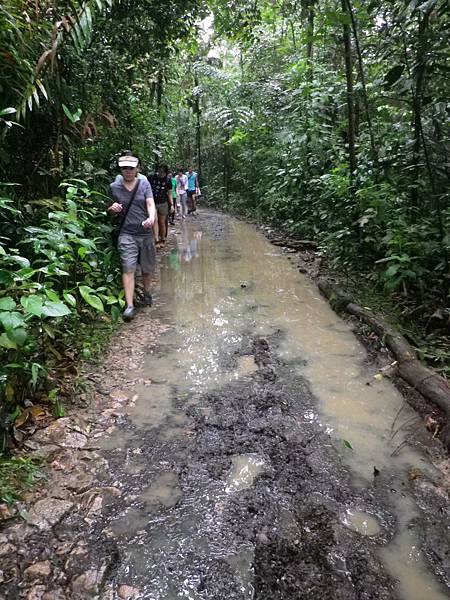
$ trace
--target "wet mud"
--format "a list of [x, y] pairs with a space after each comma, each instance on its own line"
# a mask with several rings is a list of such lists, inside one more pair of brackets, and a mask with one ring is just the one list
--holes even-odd
[[[78, 488], [75, 502], [50, 529], [17, 531], [16, 547], [29, 549], [0, 597], [33, 600], [92, 598], [111, 600], [122, 598], [216, 600], [323, 600], [441, 600], [448, 597], [450, 578], [448, 491], [439, 448], [430, 440], [406, 453], [409, 439], [397, 434], [406, 451], [399, 458], [391, 455], [398, 448], [397, 438], [386, 453], [378, 448], [389, 443], [391, 413], [386, 408], [386, 442], [363, 447], [366, 425], [334, 408], [336, 402], [351, 391], [345, 380], [361, 379], [364, 390], [367, 382], [356, 368], [341, 367], [344, 389], [332, 371], [360, 352], [339, 320], [324, 323], [315, 340], [336, 356], [337, 366], [324, 365], [321, 372], [305, 340], [296, 348], [292, 340], [298, 335], [295, 310], [309, 311], [306, 300], [289, 295], [291, 324], [272, 317], [273, 297], [266, 300], [259, 293], [265, 273], [256, 263], [254, 273], [239, 268], [245, 252], [229, 246], [235, 224], [228, 217], [204, 211], [197, 220], [177, 230], [177, 247], [163, 259], [160, 290], [154, 311], [166, 329], [155, 346], [146, 347], [145, 339], [135, 341], [144, 354], [141, 360], [132, 360], [122, 378], [115, 424], [101, 436], [89, 439], [85, 452], [94, 452], [95, 487]], [[25, 585], [27, 566], [49, 560], [52, 575]], [[107, 371], [97, 384], [106, 403], [116, 382]], [[271, 261], [272, 247], [258, 240], [255, 256], [265, 252]], [[389, 392], [383, 387], [373, 392], [374, 402]], [[333, 402], [328, 413], [322, 396], [328, 394]], [[282, 304], [284, 290], [279, 286], [273, 292]], [[147, 313], [143, 312], [133, 325], [136, 331]], [[333, 343], [333, 335], [343, 334], [343, 343]], [[319, 387], [314, 378], [317, 371], [325, 385]], [[355, 404], [354, 413], [362, 415], [364, 408]], [[344, 418], [343, 431], [335, 419]], [[288, 262], [279, 252], [274, 259]]]
[[[277, 335], [270, 338], [252, 337], [230, 358], [253, 355], [258, 370], [199, 398], [196, 403], [186, 408], [181, 401], [179, 408], [186, 410], [188, 422], [168, 444], [164, 438], [165, 425], [161, 425], [143, 438], [141, 429], [121, 448], [116, 449], [108, 461], [113, 480], [119, 479], [127, 493], [103, 515], [111, 524], [101, 533], [113, 535], [124, 554], [114, 575], [117, 582], [127, 578], [149, 598], [347, 598], [374, 598], [395, 598], [393, 584], [374, 552], [375, 546], [391, 539], [392, 524], [375, 491], [355, 492], [330, 438], [317, 423], [304, 416], [316, 407], [306, 381], [295, 373], [295, 367], [276, 358]], [[342, 509], [348, 506], [362, 507], [379, 519], [380, 531], [370, 539], [351, 530], [340, 516]], [[137, 448], [137, 462], [148, 467], [124, 479], [123, 462]], [[149, 493], [153, 488], [160, 493]]]

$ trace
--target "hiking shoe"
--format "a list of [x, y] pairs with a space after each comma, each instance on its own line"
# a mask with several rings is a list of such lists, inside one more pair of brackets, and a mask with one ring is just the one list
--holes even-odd
[[146, 306], [152, 306], [152, 296], [150, 293], [146, 292], [145, 291], [143, 298], [143, 304]]
[[128, 306], [124, 311], [122, 314], [122, 317], [124, 321], [131, 321], [134, 317], [136, 313], [136, 311], [134, 307], [132, 306]]

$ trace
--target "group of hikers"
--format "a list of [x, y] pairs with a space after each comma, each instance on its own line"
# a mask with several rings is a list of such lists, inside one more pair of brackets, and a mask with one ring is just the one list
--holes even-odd
[[130, 321], [136, 314], [134, 298], [136, 268], [140, 266], [144, 288], [143, 304], [148, 306], [152, 304], [151, 286], [156, 259], [156, 250], [165, 246], [170, 221], [173, 225], [177, 214], [183, 221], [189, 213], [196, 217], [196, 202], [200, 193], [197, 173], [190, 167], [185, 173], [182, 167], [171, 173], [166, 165], [161, 165], [154, 175], [147, 177], [139, 172], [140, 160], [131, 151], [126, 151], [119, 157], [117, 162], [120, 172], [110, 186], [109, 191], [111, 202], [106, 211], [117, 221], [116, 228], [117, 245], [122, 265], [122, 278], [126, 305], [121, 317], [126, 321]]

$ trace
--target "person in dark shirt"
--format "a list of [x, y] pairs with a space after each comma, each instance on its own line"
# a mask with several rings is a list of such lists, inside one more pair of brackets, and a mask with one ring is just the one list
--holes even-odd
[[138, 177], [139, 159], [130, 153], [126, 153], [118, 159], [118, 166], [123, 177], [110, 185], [109, 194], [111, 203], [107, 210], [109, 214], [117, 216], [119, 229], [118, 248], [122, 264], [122, 275], [125, 298], [127, 305], [122, 315], [124, 320], [130, 321], [135, 315], [134, 301], [135, 273], [138, 262], [141, 268], [144, 286], [144, 304], [152, 305], [151, 286], [155, 262], [155, 249], [152, 232], [152, 226], [156, 216], [155, 205], [153, 199], [152, 189], [147, 179]]
[[167, 165], [161, 165], [155, 175], [150, 178], [157, 213], [158, 229], [158, 240], [156, 246], [159, 248], [163, 247], [166, 241], [168, 226], [167, 228], [168, 215], [173, 212], [172, 185], [171, 176], [170, 178]]

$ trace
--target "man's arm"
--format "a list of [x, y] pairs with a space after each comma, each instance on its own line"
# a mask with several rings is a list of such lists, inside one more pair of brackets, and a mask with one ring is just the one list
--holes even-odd
[[113, 195], [111, 187], [110, 186], [109, 193], [110, 199], [112, 203], [106, 209], [109, 214], [117, 214], [121, 212], [123, 208], [121, 204], [115, 201], [114, 200], [114, 195]]
[[170, 209], [170, 212], [174, 211], [173, 210], [173, 198], [172, 185], [171, 178], [168, 178], [168, 197]]
[[154, 200], [152, 196], [146, 198], [146, 206], [149, 217], [142, 223], [143, 227], [147, 229], [148, 228], [152, 227], [152, 226], [155, 221], [156, 215], [156, 210]]

